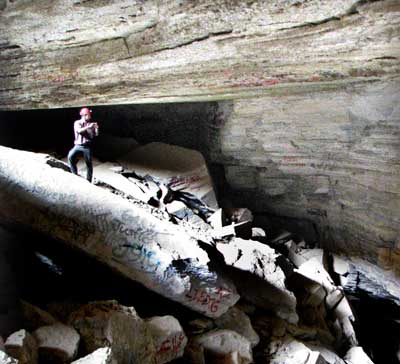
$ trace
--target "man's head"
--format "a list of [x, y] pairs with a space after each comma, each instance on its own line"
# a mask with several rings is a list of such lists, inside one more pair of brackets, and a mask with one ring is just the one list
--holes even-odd
[[85, 107], [81, 109], [80, 112], [81, 117], [87, 121], [91, 119], [91, 110], [90, 110], [86, 107]]

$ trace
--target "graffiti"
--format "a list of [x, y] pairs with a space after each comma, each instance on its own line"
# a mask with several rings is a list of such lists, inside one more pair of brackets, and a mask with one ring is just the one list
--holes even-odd
[[219, 305], [224, 298], [228, 298], [232, 292], [223, 287], [213, 288], [208, 290], [204, 290], [192, 287], [188, 293], [186, 294], [186, 298], [191, 302], [195, 302], [199, 303], [207, 308], [210, 312], [214, 313], [218, 311]]
[[32, 79], [38, 81], [48, 81], [58, 83], [63, 83], [68, 80], [75, 80], [79, 77], [78, 71], [74, 71], [72, 72], [67, 72], [61, 75], [53, 74], [34, 74], [32, 75]]
[[163, 341], [157, 351], [157, 355], [159, 355], [164, 354], [168, 352], [177, 353], [182, 349], [182, 345], [186, 337], [183, 333], [178, 334], [180, 335], [176, 335], [171, 338], [168, 338]]

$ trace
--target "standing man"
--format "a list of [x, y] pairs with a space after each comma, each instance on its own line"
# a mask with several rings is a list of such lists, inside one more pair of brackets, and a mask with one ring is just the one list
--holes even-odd
[[93, 169], [92, 160], [92, 144], [95, 137], [98, 136], [99, 130], [98, 124], [95, 122], [91, 122], [91, 111], [86, 106], [80, 110], [80, 116], [82, 117], [74, 122], [74, 146], [68, 154], [68, 161], [71, 172], [78, 175], [77, 170], [77, 159], [78, 155], [82, 154], [84, 158], [86, 164], [87, 170], [86, 179], [90, 182], [92, 182]]

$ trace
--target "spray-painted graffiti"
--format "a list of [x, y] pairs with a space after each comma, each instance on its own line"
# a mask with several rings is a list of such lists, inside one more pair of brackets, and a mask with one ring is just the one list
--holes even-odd
[[182, 332], [172, 337], [170, 337], [164, 340], [161, 344], [159, 348], [157, 348], [157, 355], [165, 355], [168, 353], [174, 354], [179, 353], [182, 349], [182, 345], [185, 340], [185, 336]]
[[192, 287], [190, 291], [186, 294], [186, 298], [187, 298], [189, 302], [195, 302], [199, 303], [211, 312], [214, 313], [218, 311], [221, 302], [225, 297], [225, 299], [231, 296], [232, 292], [226, 288], [221, 287], [215, 288], [203, 289]]

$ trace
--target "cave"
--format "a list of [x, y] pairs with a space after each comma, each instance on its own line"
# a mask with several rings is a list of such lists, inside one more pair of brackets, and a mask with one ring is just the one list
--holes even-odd
[[[0, 148], [0, 183], [0, 221], [2, 277], [0, 339], [19, 329], [24, 319], [16, 308], [20, 297], [43, 308], [51, 301], [64, 300], [87, 302], [113, 299], [126, 306], [134, 306], [140, 317], [171, 315], [184, 322], [190, 336], [190, 351], [196, 336], [186, 324], [200, 320], [203, 332], [212, 334], [219, 324], [217, 312], [206, 325], [196, 297], [203, 284], [214, 291], [219, 281], [237, 287], [240, 309], [250, 316], [258, 334], [265, 333], [253, 350], [254, 358], [235, 351], [218, 355], [218, 345], [203, 349], [202, 359], [191, 352], [191, 364], [238, 363], [292, 363], [280, 350], [297, 350], [299, 363], [310, 364], [314, 354], [323, 363], [359, 364], [345, 356], [348, 348], [360, 348], [376, 363], [398, 363], [400, 359], [400, 215], [400, 62], [400, 6], [397, 0], [289, 1], [166, 1], [40, 0], [0, 0]], [[101, 131], [92, 148], [96, 166], [118, 163], [116, 150], [155, 144], [181, 148], [182, 155], [196, 153], [203, 158], [217, 206], [224, 214], [233, 209], [251, 210], [252, 226], [262, 229], [266, 235], [253, 238], [275, 252], [250, 253], [234, 239], [201, 237], [193, 247], [194, 257], [186, 244], [167, 252], [175, 257], [162, 268], [170, 281], [171, 293], [161, 294], [169, 286], [143, 276], [136, 281], [115, 258], [106, 258], [108, 233], [91, 225], [90, 218], [97, 194], [105, 197], [104, 207], [99, 197], [99, 207], [120, 215], [112, 206], [120, 197], [125, 210], [133, 200], [99, 178], [91, 186], [69, 174], [66, 157], [73, 144], [73, 125], [82, 107], [89, 107]], [[35, 225], [42, 216], [40, 195], [44, 191], [44, 202], [57, 212], [68, 203], [53, 196], [73, 195], [68, 212], [81, 205], [90, 212], [72, 221], [78, 227], [88, 226], [88, 246], [103, 243], [105, 251], [98, 247], [91, 252], [56, 216], [45, 221], [54, 231]], [[316, 342], [326, 344], [330, 335], [347, 337], [336, 347], [336, 360], [314, 345], [301, 325], [319, 321], [321, 314], [333, 325]], [[333, 313], [346, 298], [351, 306], [358, 343], [345, 335], [346, 325], [338, 329]], [[329, 279], [329, 286], [311, 284], [302, 262], [314, 261], [318, 255]], [[296, 306], [289, 302], [294, 296], [301, 303], [315, 298], [323, 294], [326, 312], [311, 312], [299, 303], [300, 325], [294, 332]], [[146, 212], [131, 215], [143, 222], [161, 206], [161, 199], [134, 205]], [[286, 279], [278, 289], [267, 279], [278, 272]], [[234, 264], [248, 256], [251, 267], [244, 273]], [[276, 295], [275, 307], [262, 305], [267, 293]], [[144, 178], [132, 172], [116, 172], [119, 178]], [[164, 226], [179, 243], [185, 240], [168, 224]], [[231, 263], [226, 247], [229, 241], [237, 255]], [[186, 306], [173, 290], [178, 287], [185, 292]], [[277, 254], [267, 275], [267, 254]], [[346, 261], [348, 269], [342, 276], [340, 258]], [[126, 292], [134, 290], [143, 300], [135, 300]], [[138, 360], [128, 355], [121, 362], [131, 364]], [[121, 231], [115, 231], [114, 240], [124, 242]], [[192, 278], [196, 293], [185, 291]], [[308, 359], [299, 359], [306, 342]], [[93, 197], [79, 199], [80, 188]], [[334, 304], [329, 302], [336, 294], [345, 295]], [[182, 345], [182, 336], [175, 336], [173, 345]], [[162, 246], [156, 229], [154, 247]], [[87, 341], [78, 355], [90, 352]], [[285, 321], [278, 324], [264, 312]], [[131, 221], [128, 230], [142, 229]], [[265, 329], [274, 322], [276, 332]], [[275, 335], [284, 326], [285, 336]], [[103, 194], [111, 191], [116, 201]], [[59, 191], [52, 181], [62, 183]], [[187, 363], [185, 358], [170, 363]], [[123, 349], [109, 345], [120, 354]], [[168, 217], [168, 223], [180, 219]]]

